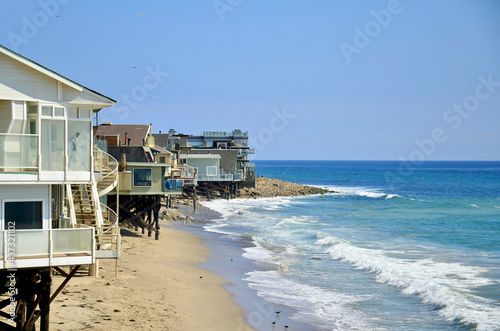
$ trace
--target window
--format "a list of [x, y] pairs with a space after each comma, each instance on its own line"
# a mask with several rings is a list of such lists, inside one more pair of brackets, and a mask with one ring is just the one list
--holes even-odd
[[50, 106], [42, 106], [42, 116], [52, 116], [52, 107]]
[[152, 170], [150, 169], [135, 169], [133, 170], [134, 174], [134, 187], [150, 187], [151, 185], [151, 176]]
[[4, 229], [11, 229], [13, 226], [16, 230], [25, 229], [42, 229], [42, 201], [18, 201], [14, 202], [5, 202], [4, 207], [4, 221], [5, 219]]
[[64, 108], [59, 107], [55, 107], [54, 110], [54, 117], [64, 117]]
[[43, 119], [41, 122], [41, 148], [42, 160], [41, 169], [44, 171], [64, 171], [65, 166], [64, 163], [64, 143], [65, 125], [64, 121], [58, 120]]
[[91, 123], [87, 121], [79, 121], [69, 120], [68, 123], [67, 149], [68, 167], [68, 171], [90, 171], [91, 150], [90, 139]]

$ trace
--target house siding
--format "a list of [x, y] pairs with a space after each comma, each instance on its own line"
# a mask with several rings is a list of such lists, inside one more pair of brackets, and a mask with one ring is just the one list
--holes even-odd
[[38, 100], [57, 101], [58, 89], [57, 81], [11, 58], [4, 54], [0, 53], [0, 71], [2, 74], [0, 77], [0, 95], [3, 100], [24, 100], [33, 101]]

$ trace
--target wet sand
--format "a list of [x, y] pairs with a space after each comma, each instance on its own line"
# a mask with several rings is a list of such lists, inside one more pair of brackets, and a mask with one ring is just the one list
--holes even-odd
[[[139, 330], [252, 330], [244, 321], [242, 309], [233, 301], [229, 292], [222, 287], [225, 283], [220, 276], [196, 265], [207, 260], [208, 250], [195, 235], [172, 228], [168, 222], [162, 221], [163, 226], [160, 240], [156, 241], [152, 238], [122, 229], [122, 256], [119, 261], [118, 276], [115, 277], [114, 260], [100, 261], [99, 277], [77, 276], [70, 281], [52, 304], [50, 321], [52, 330]], [[53, 290], [63, 281], [62, 277], [54, 276], [53, 281]]]

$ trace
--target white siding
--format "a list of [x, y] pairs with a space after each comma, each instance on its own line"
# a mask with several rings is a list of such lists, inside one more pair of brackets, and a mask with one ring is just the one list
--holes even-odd
[[0, 53], [0, 99], [23, 100], [28, 100], [33, 101], [37, 100], [53, 101], [57, 101], [57, 81], [15, 60], [4, 54]]
[[4, 200], [20, 200], [24, 201], [39, 200], [43, 200], [42, 204], [43, 212], [42, 216], [43, 218], [43, 228], [48, 229], [51, 223], [50, 217], [51, 213], [50, 208], [50, 198], [49, 191], [50, 193], [49, 185], [0, 185], [0, 214], [1, 222], [0, 226], [4, 227], [3, 226], [4, 221], [3, 216], [3, 204]]
[[93, 105], [92, 109], [98, 109], [104, 107], [112, 106], [114, 103], [105, 98], [86, 90], [81, 92], [65, 84], [61, 84], [57, 80], [22, 63], [0, 52], [0, 100], [39, 101], [59, 102], [84, 105]]
[[104, 104], [109, 105], [109, 101], [108, 103], [103, 102], [103, 100], [99, 98], [84, 92], [79, 92], [67, 86], [63, 85], [62, 92], [62, 101], [66, 103], [78, 104], [83, 105]]

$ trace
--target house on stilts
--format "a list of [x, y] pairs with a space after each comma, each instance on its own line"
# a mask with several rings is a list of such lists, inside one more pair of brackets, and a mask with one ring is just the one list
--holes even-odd
[[117, 125], [110, 123], [103, 123], [94, 128], [94, 137], [100, 147], [118, 160], [120, 164], [119, 179], [119, 185], [117, 191], [108, 193], [106, 203], [109, 208], [119, 208], [120, 213], [120, 225], [131, 227], [137, 230], [141, 227], [143, 235], [147, 229], [149, 237], [155, 232], [155, 239], [159, 239], [160, 231], [160, 210], [161, 206], [172, 207], [172, 197], [182, 195], [185, 188], [194, 187], [196, 183], [194, 167], [179, 163], [179, 154], [168, 150], [157, 145], [151, 131], [151, 125]]
[[240, 187], [255, 187], [255, 164], [249, 162], [249, 155], [256, 151], [248, 146], [248, 132], [237, 129], [229, 133], [225, 131], [205, 131], [200, 135], [192, 135], [180, 134], [172, 129], [166, 134], [154, 134], [157, 144], [169, 150], [179, 153], [180, 162], [195, 168], [197, 184], [196, 190], [212, 198], [214, 193], [218, 193], [227, 198], [235, 197]]
[[[35, 325], [39, 325], [39, 330], [48, 330], [50, 304], [81, 265], [94, 269], [99, 258], [116, 259], [120, 256], [120, 235], [116, 213], [98, 200], [113, 190], [118, 183], [118, 162], [94, 144], [92, 132], [92, 115], [106, 107], [113, 106], [116, 101], [71, 80], [5, 47], [0, 46], [0, 278], [2, 286], [0, 301], [0, 328], [8, 329], [33, 330]], [[59, 271], [67, 279], [51, 294], [51, 281], [52, 269]], [[70, 266], [70, 272], [63, 271], [62, 266]]]

